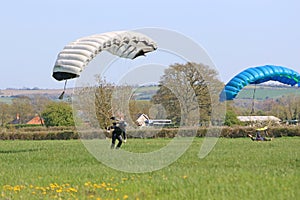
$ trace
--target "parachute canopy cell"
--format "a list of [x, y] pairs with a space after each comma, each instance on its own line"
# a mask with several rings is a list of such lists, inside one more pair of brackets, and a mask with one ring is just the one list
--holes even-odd
[[249, 68], [245, 70], [238, 74], [229, 81], [225, 86], [220, 95], [220, 101], [233, 100], [237, 95], [241, 89], [250, 84], [258, 84], [269, 81], [275, 81], [292, 86], [298, 84], [298, 87], [300, 87], [300, 74], [293, 70], [285, 67], [272, 65], [264, 65], [266, 66], [261, 66]]
[[75, 41], [70, 43], [64, 47], [62, 51], [58, 54], [53, 70], [53, 77], [57, 80], [67, 80], [73, 78], [79, 77], [81, 73], [91, 60], [99, 53], [104, 50], [109, 52], [117, 56], [125, 58], [134, 59], [139, 56], [145, 55], [146, 53], [151, 52], [157, 49], [157, 45], [152, 39], [147, 36], [143, 34], [131, 31], [115, 31], [113, 32], [103, 33], [80, 38]]

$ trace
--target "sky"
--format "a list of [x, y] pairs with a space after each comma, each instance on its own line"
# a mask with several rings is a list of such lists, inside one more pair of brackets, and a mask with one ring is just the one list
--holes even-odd
[[204, 48], [215, 65], [223, 82], [227, 82], [235, 75], [248, 67], [269, 64], [280, 65], [300, 71], [300, 28], [299, 24], [300, 14], [300, 1], [296, 0], [246, 0], [242, 1], [232, 0], [194, 0], [176, 1], [162, 0], [140, 1], [134, 0], [130, 1], [68, 0], [29, 0], [23, 1], [15, 0], [1, 2], [0, 13], [0, 23], [1, 27], [0, 48], [1, 61], [0, 70], [0, 89], [13, 88], [62, 88], [64, 84], [52, 78], [52, 71], [57, 55], [65, 45], [74, 40], [84, 36], [118, 30], [129, 30], [147, 27], [153, 27], [175, 31], [188, 37]]

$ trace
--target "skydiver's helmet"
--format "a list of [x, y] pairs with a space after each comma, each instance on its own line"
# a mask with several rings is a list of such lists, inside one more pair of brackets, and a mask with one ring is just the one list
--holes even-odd
[[113, 117], [110, 118], [113, 122], [112, 121], [113, 125], [114, 125], [118, 127], [119, 127], [120, 122], [119, 124], [120, 120], [113, 116]]
[[112, 123], [117, 123], [118, 121], [118, 119], [117, 118], [113, 116], [114, 117], [109, 118], [114, 122]]

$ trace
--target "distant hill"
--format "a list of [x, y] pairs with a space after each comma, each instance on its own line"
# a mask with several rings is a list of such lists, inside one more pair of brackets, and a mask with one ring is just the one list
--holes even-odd
[[[62, 89], [6, 89], [4, 90], [0, 90], [0, 96], [3, 97], [21, 96], [24, 95], [24, 96], [37, 95], [59, 95], [62, 91]], [[67, 90], [66, 88], [66, 93], [72, 93], [73, 89], [74, 88], [68, 88]]]
[[[267, 85], [261, 84], [263, 85], [256, 85], [256, 90], [254, 85], [250, 85], [243, 88], [240, 92], [237, 97], [237, 99], [252, 99], [254, 90], [255, 89], [255, 99], [262, 100], [269, 98], [279, 98], [283, 96], [286, 96], [291, 94], [300, 96], [300, 88], [296, 87], [291, 87], [284, 85], [278, 85], [270, 84], [272, 85]], [[138, 87], [134, 93], [136, 99], [139, 100], [150, 100], [155, 93], [156, 95], [156, 93], [159, 88], [158, 86], [147, 86], [143, 87]]]
[[[0, 90], [0, 102], [10, 103], [13, 98], [24, 96], [33, 97], [39, 95], [44, 96], [50, 99], [57, 99], [61, 93], [63, 89], [7, 89], [3, 90]], [[262, 100], [269, 98], [278, 98], [292, 94], [300, 96], [300, 88], [296, 87], [290, 87], [279, 85], [256, 85], [255, 99]], [[149, 86], [144, 86], [138, 87], [134, 89], [133, 94], [136, 100], [151, 100], [152, 96], [156, 93], [159, 88], [157, 85], [151, 85]], [[249, 85], [242, 89], [238, 95], [236, 99], [252, 99], [255, 86], [253, 85]], [[65, 95], [66, 98], [71, 96], [73, 92], [73, 88], [67, 88]]]
[[[11, 99], [17, 98], [23, 96], [32, 97], [37, 96], [37, 95], [46, 97], [53, 100], [57, 99], [62, 92], [62, 89], [7, 89], [3, 90], [0, 90], [0, 102], [9, 103], [13, 100]], [[144, 86], [134, 89], [133, 94], [134, 95], [136, 100], [150, 100], [152, 97], [156, 92], [158, 90], [158, 86]], [[74, 89], [72, 88], [67, 88], [65, 94], [65, 98], [72, 95]]]
[[[0, 90], [0, 102], [9, 103], [13, 100], [12, 99], [23, 96], [32, 97], [37, 96], [37, 95], [46, 97], [50, 99], [57, 99], [62, 92], [62, 89], [6, 89], [4, 90]], [[71, 88], [66, 90], [66, 97], [71, 95], [73, 91]]]
[[136, 100], [151, 100], [152, 96], [156, 94], [156, 93], [159, 88], [158, 86], [153, 86], [153, 85], [151, 86], [147, 86], [139, 87], [135, 89], [133, 94]]
[[296, 87], [281, 86], [267, 85], [257, 85], [256, 88], [256, 90], [254, 85], [249, 85], [241, 90], [237, 96], [236, 98], [239, 99], [252, 99], [253, 97], [254, 89], [255, 89], [255, 99], [260, 100], [271, 98], [275, 98], [274, 99], [293, 94], [294, 95], [299, 95], [300, 97], [300, 88]]

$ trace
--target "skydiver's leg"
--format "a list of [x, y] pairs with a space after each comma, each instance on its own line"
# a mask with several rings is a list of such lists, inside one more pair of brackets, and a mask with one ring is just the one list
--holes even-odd
[[271, 141], [273, 139], [271, 138], [264, 138], [265, 141]]
[[251, 134], [246, 135], [251, 138], [252, 141], [256, 140], [255, 139]]
[[121, 147], [122, 143], [122, 136], [120, 135], [117, 136], [118, 143], [116, 148], [119, 149]]
[[114, 149], [115, 147], [115, 142], [117, 138], [117, 135], [113, 133], [112, 136], [112, 141], [111, 148]]

